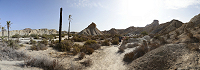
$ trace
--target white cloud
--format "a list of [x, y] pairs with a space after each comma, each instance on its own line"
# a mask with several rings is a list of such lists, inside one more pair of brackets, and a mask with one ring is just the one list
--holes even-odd
[[165, 5], [166, 5], [168, 9], [173, 9], [186, 8], [191, 5], [193, 5], [200, 4], [200, 0], [165, 0]]
[[94, 0], [75, 0], [71, 2], [71, 6], [74, 7], [103, 7], [103, 4], [102, 6], [100, 2], [94, 2]]

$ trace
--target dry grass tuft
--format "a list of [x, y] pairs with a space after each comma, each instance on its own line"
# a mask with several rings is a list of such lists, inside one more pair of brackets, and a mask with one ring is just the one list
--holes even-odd
[[52, 60], [46, 57], [37, 57], [35, 58], [29, 58], [26, 60], [25, 61], [26, 65], [29, 66], [37, 67], [42, 68], [45, 70], [64, 70], [66, 69], [62, 66], [64, 65], [60, 63], [62, 62], [57, 60], [56, 59]]

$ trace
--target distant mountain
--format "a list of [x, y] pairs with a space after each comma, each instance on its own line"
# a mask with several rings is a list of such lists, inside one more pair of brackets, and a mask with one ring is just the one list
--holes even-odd
[[96, 28], [96, 25], [93, 21], [89, 26], [77, 34], [80, 35], [103, 35], [103, 34], [100, 30]]

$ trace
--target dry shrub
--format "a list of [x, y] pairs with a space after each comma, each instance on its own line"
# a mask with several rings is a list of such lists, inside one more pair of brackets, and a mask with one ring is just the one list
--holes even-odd
[[73, 55], [75, 55], [79, 53], [81, 48], [83, 48], [78, 44], [76, 44], [72, 46], [73, 50]]
[[70, 51], [70, 47], [71, 48], [73, 44], [74, 43], [68, 40], [63, 40], [65, 41], [61, 41], [61, 43], [57, 43], [53, 48], [59, 51]]
[[83, 53], [80, 53], [79, 58], [79, 60], [81, 60], [85, 57], [85, 53], [81, 52]]
[[92, 63], [91, 59], [88, 59], [83, 62], [80, 63], [82, 64], [86, 67], [88, 67], [92, 65]]
[[121, 48], [117, 48], [119, 49], [118, 52], [119, 53], [123, 53], [124, 52], [124, 48], [120, 47]]
[[99, 49], [100, 47], [100, 45], [98, 44], [91, 44], [90, 46], [89, 44], [89, 48], [91, 48], [95, 50]]
[[119, 41], [117, 40], [113, 40], [112, 43], [114, 45], [118, 45], [119, 43]]
[[60, 63], [62, 62], [57, 60], [56, 59], [52, 60], [46, 57], [38, 57], [34, 58], [29, 58], [25, 60], [26, 65], [29, 66], [43, 68], [45, 70], [65, 70], [63, 66], [64, 65]]
[[103, 41], [101, 45], [104, 46], [110, 46], [110, 44], [108, 40], [104, 40], [106, 41]]
[[40, 41], [40, 43], [46, 45], [47, 46], [48, 45], [48, 41], [46, 39], [42, 39], [44, 40]]
[[89, 40], [87, 41], [86, 41], [84, 45], [87, 45], [96, 44], [98, 43], [94, 40]]
[[95, 50], [91, 48], [87, 48], [86, 54], [87, 53], [88, 54], [92, 54], [94, 51]]
[[35, 40], [31, 39], [30, 42], [30, 44], [36, 44], [37, 42]]
[[38, 43], [37, 45], [33, 45], [29, 48], [32, 50], [45, 50], [49, 48], [43, 44]]

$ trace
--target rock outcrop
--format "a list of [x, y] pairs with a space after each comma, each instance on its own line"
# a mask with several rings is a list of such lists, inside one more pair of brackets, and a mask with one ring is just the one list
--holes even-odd
[[181, 27], [183, 23], [181, 21], [177, 20], [173, 20], [169, 22], [170, 24], [159, 32], [158, 34], [165, 34], [175, 30], [180, 27]]
[[[57, 34], [57, 30], [53, 29], [33, 29], [33, 30], [29, 28], [28, 30], [27, 28], [23, 30], [14, 30], [10, 31], [10, 36], [12, 36], [16, 34], [23, 35], [37, 34], [40, 35], [45, 34], [49, 35], [50, 34]], [[4, 36], [8, 36], [8, 31], [4, 31]], [[2, 36], [2, 32], [0, 32], [0, 36]]]
[[101, 31], [96, 28], [96, 25], [93, 21], [89, 26], [77, 34], [80, 35], [103, 35], [103, 33]]
[[149, 33], [153, 31], [158, 25], [159, 27], [159, 21], [158, 20], [154, 20], [151, 24], [145, 26], [144, 31], [145, 31]]
[[199, 14], [195, 16], [188, 22], [190, 23], [194, 23], [196, 25], [200, 24], [200, 14]]

